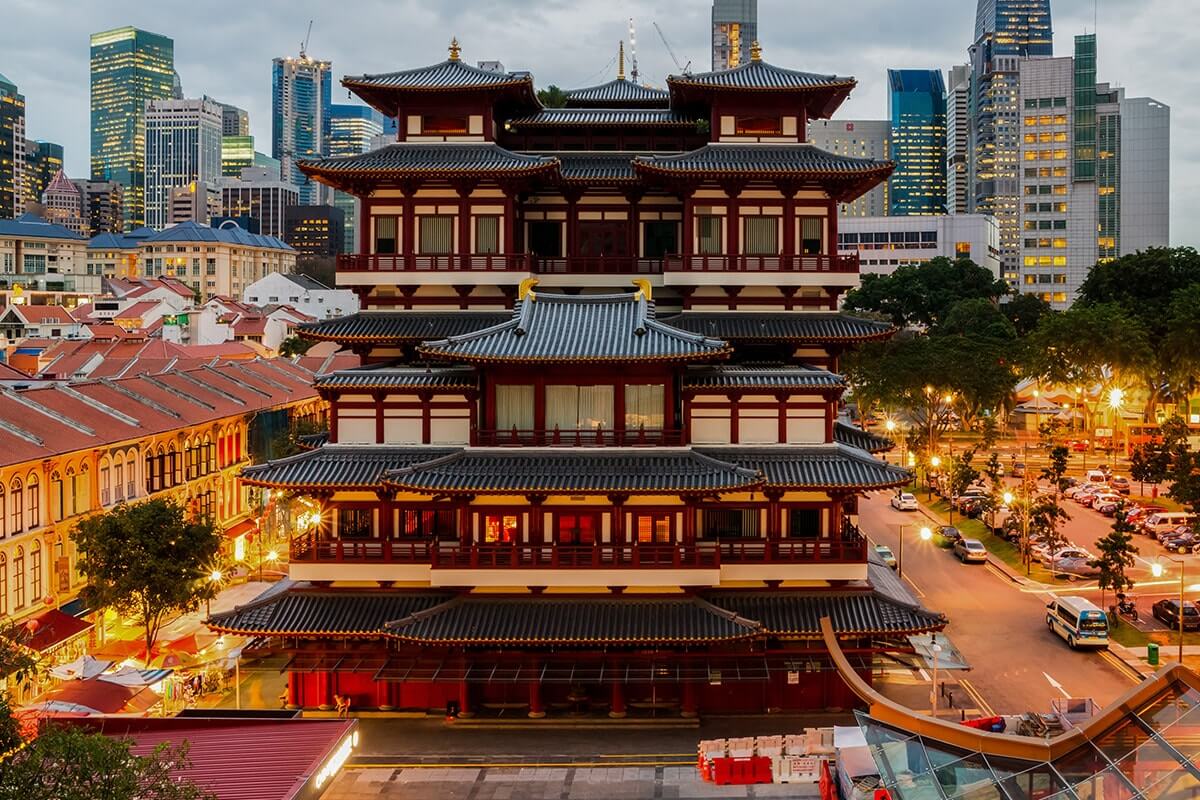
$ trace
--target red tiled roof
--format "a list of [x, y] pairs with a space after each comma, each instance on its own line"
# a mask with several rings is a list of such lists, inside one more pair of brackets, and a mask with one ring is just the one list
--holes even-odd
[[116, 314], [114, 318], [121, 319], [139, 319], [149, 312], [154, 310], [159, 306], [161, 301], [151, 300], [145, 301], [138, 301]]
[[33, 380], [33, 378], [20, 370], [4, 362], [0, 362], [0, 380], [11, 381], [26, 381]]
[[55, 323], [72, 324], [77, 321], [68, 309], [55, 305], [34, 305], [23, 304], [7, 306], [0, 311], [0, 315], [10, 310], [14, 311], [26, 324], [51, 324]]
[[263, 335], [268, 321], [265, 317], [241, 317], [232, 325], [235, 336], [244, 336]]

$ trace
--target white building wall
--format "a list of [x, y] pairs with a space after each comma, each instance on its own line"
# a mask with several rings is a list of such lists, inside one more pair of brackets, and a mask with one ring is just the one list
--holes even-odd
[[330, 319], [355, 313], [360, 309], [357, 295], [349, 290], [329, 289], [325, 290], [307, 289], [278, 273], [272, 273], [247, 286], [242, 295], [242, 302], [252, 305], [263, 306], [274, 304], [290, 305], [301, 312], [318, 319]]
[[940, 216], [868, 217], [847, 217], [839, 221], [839, 253], [846, 255], [859, 254], [861, 274], [889, 274], [901, 265], [925, 263], [936, 257], [956, 258], [962, 256], [989, 270], [999, 279], [1001, 272], [998, 223], [993, 216], [974, 214], [957, 214]]
[[[891, 124], [889, 120], [810, 120], [808, 127], [808, 142], [819, 148], [835, 154], [886, 161], [890, 159]], [[853, 202], [839, 204], [840, 218], [886, 216], [889, 212], [888, 181], [883, 182]]]

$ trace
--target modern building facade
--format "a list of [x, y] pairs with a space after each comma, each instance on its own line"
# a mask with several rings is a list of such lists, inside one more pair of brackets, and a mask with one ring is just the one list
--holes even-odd
[[221, 173], [223, 177], [239, 177], [243, 169], [254, 166], [255, 148], [255, 138], [250, 135], [223, 135], [221, 142]]
[[230, 104], [218, 102], [222, 115], [222, 136], [250, 136], [250, 124], [248, 111]]
[[167, 224], [172, 225], [188, 221], [193, 221], [205, 225], [210, 225], [214, 217], [221, 216], [222, 191], [218, 186], [204, 181], [194, 181], [186, 185], [170, 188], [168, 198], [168, 215]]
[[335, 257], [344, 252], [344, 221], [342, 209], [334, 206], [299, 206], [286, 207], [284, 216], [285, 224], [284, 240], [302, 256], [324, 257], [328, 258]]
[[1119, 253], [1125, 255], [1156, 247], [1168, 246], [1170, 239], [1170, 133], [1171, 111], [1168, 105], [1148, 97], [1122, 97], [1120, 101], [1120, 192], [1121, 200]]
[[59, 290], [84, 294], [98, 294], [101, 287], [100, 277], [87, 274], [87, 240], [75, 232], [32, 214], [24, 214], [16, 219], [0, 219], [0, 286], [7, 290], [19, 286], [26, 292], [43, 292]]
[[749, 61], [751, 44], [758, 40], [757, 25], [757, 0], [713, 0], [711, 16], [712, 48], [711, 69], [715, 71], [731, 69]]
[[958, 65], [947, 72], [946, 115], [946, 176], [947, 212], [953, 214], [964, 214], [968, 212], [969, 197], [969, 160], [970, 122], [969, 111], [970, 65]]
[[149, 101], [172, 99], [175, 80], [173, 41], [167, 37], [130, 27], [124, 27], [91, 35], [91, 180], [96, 181], [115, 181], [122, 185], [123, 224], [126, 230], [145, 225], [144, 196], [145, 184], [145, 108]]
[[967, 258], [989, 270], [999, 279], [1001, 273], [998, 224], [994, 218], [986, 215], [956, 214], [923, 216], [847, 217], [839, 222], [839, 253], [849, 256], [858, 255], [862, 273], [889, 274], [899, 266], [924, 264], [937, 256], [952, 259]]
[[299, 161], [328, 155], [331, 119], [331, 63], [310, 58], [305, 53], [297, 57], [274, 58], [272, 78], [272, 157], [281, 162], [281, 179], [299, 187], [301, 204], [310, 205], [323, 204], [330, 198], [330, 191], [309, 179], [299, 168]]
[[77, 180], [75, 185], [79, 188], [84, 201], [87, 235], [93, 237], [102, 233], [117, 233], [123, 231], [123, 186], [115, 181], [99, 181]]
[[1021, 243], [1019, 210], [1020, 172], [1018, 152], [1022, 134], [1020, 107], [1020, 64], [1022, 59], [1050, 57], [1053, 53], [1050, 0], [978, 0], [975, 40], [968, 50], [971, 69], [968, 113], [970, 118], [968, 212], [995, 215], [1000, 226], [1005, 277], [1012, 281], [1017, 279]]
[[170, 223], [171, 191], [195, 183], [214, 187], [221, 175], [222, 111], [218, 103], [205, 99], [148, 101], [145, 113], [145, 202], [146, 224], [153, 228], [161, 228]]
[[339, 259], [339, 284], [358, 293], [365, 310], [354, 316], [302, 325], [303, 335], [354, 347], [367, 366], [324, 376], [317, 384], [333, 410], [327, 439], [305, 454], [246, 469], [244, 482], [302, 495], [311, 509], [290, 549], [291, 586], [208, 621], [213, 630], [259, 637], [265, 651], [288, 654], [288, 705], [327, 706], [336, 692], [358, 707], [445, 709], [450, 701], [465, 715], [500, 704], [536, 718], [569, 710], [612, 716], [825, 708], [850, 701], [819, 640], [817, 608], [834, 609], [864, 677], [877, 650], [908, 647], [907, 634], [941, 629], [944, 617], [888, 596], [856, 525], [858, 493], [905, 483], [908, 473], [867, 453], [887, 444], [839, 424], [839, 356], [858, 342], [891, 336], [890, 326], [837, 314], [838, 297], [858, 282], [858, 258], [837, 254], [838, 207], [888, 178], [892, 163], [825, 153], [804, 140], [808, 119], [826, 117], [846, 98], [854, 80], [787, 71], [764, 61], [758, 48], [735, 70], [673, 76], [659, 96], [620, 80], [568, 93], [578, 99], [607, 95], [606, 106], [544, 109], [528, 73], [498, 73], [467, 66], [454, 45], [446, 62], [389, 74], [346, 77], [344, 84], [385, 115], [400, 117], [400, 140], [369, 154], [304, 162], [308, 175], [361, 198], [364, 211], [355, 252]]
[[47, 187], [64, 165], [64, 151], [62, 145], [48, 141], [36, 140], [25, 140], [24, 196], [23, 203], [39, 202]]
[[14, 218], [24, 213], [25, 187], [25, 98], [18, 90], [16, 85], [0, 73], [0, 217]]
[[[814, 119], [809, 122], [808, 140], [816, 147], [839, 155], [885, 161], [891, 159], [891, 137], [892, 125], [890, 120], [834, 120]], [[840, 201], [839, 214], [843, 217], [875, 217], [888, 215], [891, 211], [890, 182], [883, 182], [859, 197]]]
[[257, 221], [259, 233], [283, 240], [285, 229], [285, 209], [299, 204], [299, 191], [296, 186], [281, 180], [277, 171], [267, 167], [249, 167], [243, 169], [238, 178], [223, 178], [220, 183], [221, 195], [221, 215], [227, 217], [248, 217]]
[[[333, 157], [356, 155], [372, 150], [372, 142], [384, 132], [384, 118], [378, 111], [368, 106], [347, 104], [333, 104], [331, 108], [331, 129], [329, 155]], [[347, 247], [354, 242], [357, 222], [360, 211], [357, 199], [348, 193], [335, 190], [331, 203], [342, 211], [344, 222], [343, 244]]]
[[888, 106], [891, 125], [891, 157], [897, 167], [889, 181], [890, 216], [946, 214], [946, 193], [947, 102], [945, 84], [940, 70], [888, 69]]
[[60, 225], [83, 237], [88, 234], [83, 195], [78, 186], [67, 177], [61, 168], [54, 176], [41, 196], [40, 201], [44, 211], [44, 218], [50, 223]]
[[308, 275], [271, 273], [245, 288], [242, 298], [244, 303], [262, 307], [284, 304], [317, 320], [335, 319], [357, 313], [359, 306], [357, 294], [348, 290], [330, 288]]

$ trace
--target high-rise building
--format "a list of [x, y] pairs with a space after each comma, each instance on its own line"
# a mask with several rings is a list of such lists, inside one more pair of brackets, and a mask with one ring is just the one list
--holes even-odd
[[298, 189], [295, 185], [282, 181], [279, 177], [278, 170], [267, 167], [249, 167], [244, 169], [238, 178], [224, 178], [220, 181], [221, 195], [221, 215], [230, 218], [249, 218], [257, 221], [259, 233], [279, 239], [284, 239], [285, 227], [285, 209], [298, 204]]
[[78, 186], [66, 177], [65, 173], [60, 169], [53, 177], [39, 200], [44, 209], [43, 217], [46, 221], [60, 225], [82, 236], [87, 234], [87, 226], [85, 221], [84, 198]]
[[192, 221], [206, 225], [211, 224], [212, 219], [221, 215], [221, 191], [217, 186], [203, 181], [194, 181], [184, 186], [172, 187], [169, 191], [167, 224], [172, 225]]
[[282, 166], [280, 161], [260, 151], [256, 150], [253, 154], [253, 161], [252, 166], [256, 168], [269, 169], [274, 176], [281, 176], [281, 172]]
[[222, 136], [250, 136], [250, 130], [249, 115], [247, 111], [236, 106], [218, 102], [222, 115]]
[[85, 208], [85, 217], [87, 224], [89, 238], [104, 233], [120, 233], [123, 229], [122, 205], [123, 186], [115, 181], [99, 181], [75, 180], [84, 200]]
[[1126, 101], [1122, 90], [1097, 81], [1097, 51], [1095, 34], [1075, 36], [1075, 57], [1027, 59], [1019, 64], [1023, 134], [1020, 147], [1020, 288], [1062, 308], [1070, 304], [1093, 265], [1139, 249], [1168, 245], [1169, 109], [1150, 100]]
[[221, 174], [225, 177], [239, 177], [243, 169], [254, 166], [255, 148], [254, 137], [249, 135], [223, 135], [221, 146]]
[[889, 115], [891, 126], [891, 155], [897, 166], [890, 179], [890, 216], [946, 214], [946, 94], [944, 82], [940, 70], [888, 69]]
[[969, 179], [968, 171], [970, 122], [968, 113], [970, 78], [970, 65], [960, 65], [952, 68], [948, 73], [947, 91], [946, 160], [947, 212], [953, 214], [966, 214], [968, 209]]
[[[840, 155], [887, 161], [891, 159], [891, 120], [833, 120], [815, 119], [808, 122], [808, 141], [818, 148]], [[850, 217], [872, 217], [885, 216], [890, 213], [890, 194], [888, 181], [883, 181], [859, 198], [839, 203], [840, 215]]]
[[64, 167], [64, 150], [61, 144], [38, 140], [25, 140], [24, 203], [40, 202], [42, 195], [56, 175]]
[[[357, 155], [369, 151], [374, 138], [383, 134], [385, 118], [375, 109], [369, 106], [349, 104], [336, 104], [331, 106], [330, 144], [329, 156]], [[360, 213], [358, 199], [346, 192], [334, 191], [332, 204], [343, 211], [344, 227], [342, 241], [345, 251], [349, 252], [356, 239], [357, 221]]]
[[712, 38], [712, 67], [713, 71], [731, 69], [749, 61], [751, 45], [757, 40], [757, 0], [713, 0], [711, 20]]
[[153, 228], [161, 228], [170, 223], [170, 190], [197, 182], [214, 186], [221, 175], [221, 138], [222, 120], [220, 107], [212, 101], [191, 99], [177, 100], [149, 101], [145, 114], [145, 196], [146, 224]]
[[170, 38], [131, 27], [125, 27], [91, 35], [91, 180], [96, 181], [115, 181], [123, 185], [123, 224], [128, 230], [145, 224], [144, 200], [145, 174], [145, 138], [144, 115], [147, 102], [172, 98], [177, 79], [174, 66], [173, 42]]
[[25, 99], [15, 85], [0, 73], [0, 218], [15, 218], [24, 213], [25, 112]]
[[1170, 236], [1170, 107], [1149, 97], [1123, 98], [1120, 102], [1121, 130], [1120, 171], [1121, 195], [1119, 253], [1124, 255], [1168, 244]]
[[285, 211], [285, 232], [284, 241], [302, 255], [321, 257], [333, 257], [344, 251], [342, 238], [344, 225], [342, 209], [331, 206], [307, 206], [301, 205], [288, 207]]
[[1016, 280], [1020, 242], [1018, 197], [1019, 183], [1017, 156], [1022, 132], [1018, 96], [1020, 92], [1020, 63], [1022, 59], [1053, 56], [1050, 0], [978, 0], [975, 40], [969, 49], [971, 69], [968, 111], [970, 122], [968, 174], [969, 178], [968, 212], [992, 214], [999, 221], [1004, 274], [1010, 280]]
[[298, 167], [298, 162], [306, 159], [329, 155], [331, 88], [331, 62], [312, 59], [303, 53], [298, 57], [274, 58], [272, 82], [272, 156], [281, 162], [281, 178], [299, 187], [301, 203], [308, 205], [325, 203], [331, 195], [327, 188], [309, 179]]

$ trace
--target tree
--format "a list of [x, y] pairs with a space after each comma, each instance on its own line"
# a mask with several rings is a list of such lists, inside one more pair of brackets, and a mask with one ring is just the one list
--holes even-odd
[[545, 88], [537, 91], [537, 98], [542, 105], [547, 108], [561, 108], [566, 105], [567, 97], [567, 92], [556, 85], [552, 84]]
[[1170, 451], [1158, 441], [1153, 441], [1139, 445], [1132, 450], [1130, 461], [1130, 476], [1141, 483], [1141, 494], [1145, 494], [1145, 483], [1151, 483], [1156, 484], [1164, 482], [1168, 477], [1170, 465]]
[[74, 537], [81, 554], [78, 564], [79, 571], [89, 581], [80, 594], [84, 602], [96, 608], [114, 607], [122, 614], [135, 615], [144, 629], [147, 660], [150, 655], [160, 627], [167, 614], [195, 610], [203, 599], [211, 596], [213, 585], [207, 578], [217, 557], [221, 540], [209, 519], [188, 521], [183, 506], [173, 500], [153, 499], [133, 505], [120, 504], [108, 512], [86, 518], [75, 526]]
[[313, 340], [309, 340], [297, 335], [292, 335], [285, 339], [280, 345], [278, 353], [282, 357], [289, 358], [303, 355], [317, 343]]
[[27, 745], [0, 763], [0, 800], [215, 800], [216, 796], [179, 777], [178, 772], [188, 766], [187, 743], [174, 747], [164, 743], [145, 756], [132, 754], [132, 741], [108, 737], [79, 727], [49, 724]]
[[1052, 308], [1048, 303], [1034, 294], [1018, 293], [1001, 304], [1000, 309], [1012, 324], [1018, 336], [1023, 337], [1027, 336], [1036, 329], [1042, 318], [1052, 313]]
[[1059, 524], [1070, 519], [1069, 515], [1059, 504], [1056, 496], [1048, 495], [1026, 499], [1022, 502], [1014, 502], [1010, 515], [1005, 522], [1005, 527], [1012, 535], [1017, 535], [1023, 562], [1028, 565], [1032, 560], [1032, 545], [1035, 537], [1040, 538], [1051, 555], [1066, 545], [1067, 541], [1059, 529]]
[[298, 257], [295, 272], [311, 277], [328, 287], [335, 287], [337, 274], [336, 259], [326, 256], [303, 255]]
[[1001, 506], [1004, 487], [1002, 480], [1004, 471], [998, 453], [992, 451], [982, 470], [982, 475], [987, 478], [990, 491], [984, 511], [988, 517], [989, 531], [996, 532], [995, 516], [996, 510]]
[[1132, 543], [1134, 526], [1128, 522], [1125, 510], [1121, 508], [1116, 512], [1111, 531], [1096, 542], [1098, 557], [1087, 563], [1100, 571], [1098, 584], [1102, 591], [1102, 608], [1105, 604], [1105, 590], [1112, 589], [1116, 595], [1126, 592], [1134, 586], [1133, 580], [1128, 577], [1126, 570], [1134, 565], [1138, 549]]
[[996, 278], [990, 270], [978, 266], [968, 259], [951, 260], [942, 256], [920, 265], [902, 265], [889, 275], [865, 274], [860, 287], [849, 292], [843, 305], [847, 311], [877, 313], [889, 318], [897, 327], [918, 326], [929, 328], [936, 326], [957, 303], [964, 300], [982, 300], [994, 302], [1009, 293], [1008, 284]]
[[974, 468], [971, 463], [976, 451], [972, 448], [962, 453], [952, 456], [947, 471], [950, 500], [950, 521], [953, 525], [954, 498], [956, 498], [979, 479], [980, 475], [979, 470]]
[[1112, 376], [1113, 371], [1134, 372], [1141, 369], [1150, 352], [1148, 333], [1141, 323], [1118, 306], [1110, 304], [1097, 306], [1074, 306], [1068, 310], [1043, 317], [1035, 331], [1030, 336], [1027, 350], [1027, 371], [1030, 376], [1041, 377], [1051, 383], [1066, 386], [1089, 386], [1106, 383]]
[[1069, 485], [1065, 476], [1068, 470], [1068, 462], [1069, 452], [1066, 446], [1058, 445], [1051, 449], [1047, 466], [1042, 471], [1040, 477], [1050, 483], [1054, 488], [1056, 495], [1065, 491]]

